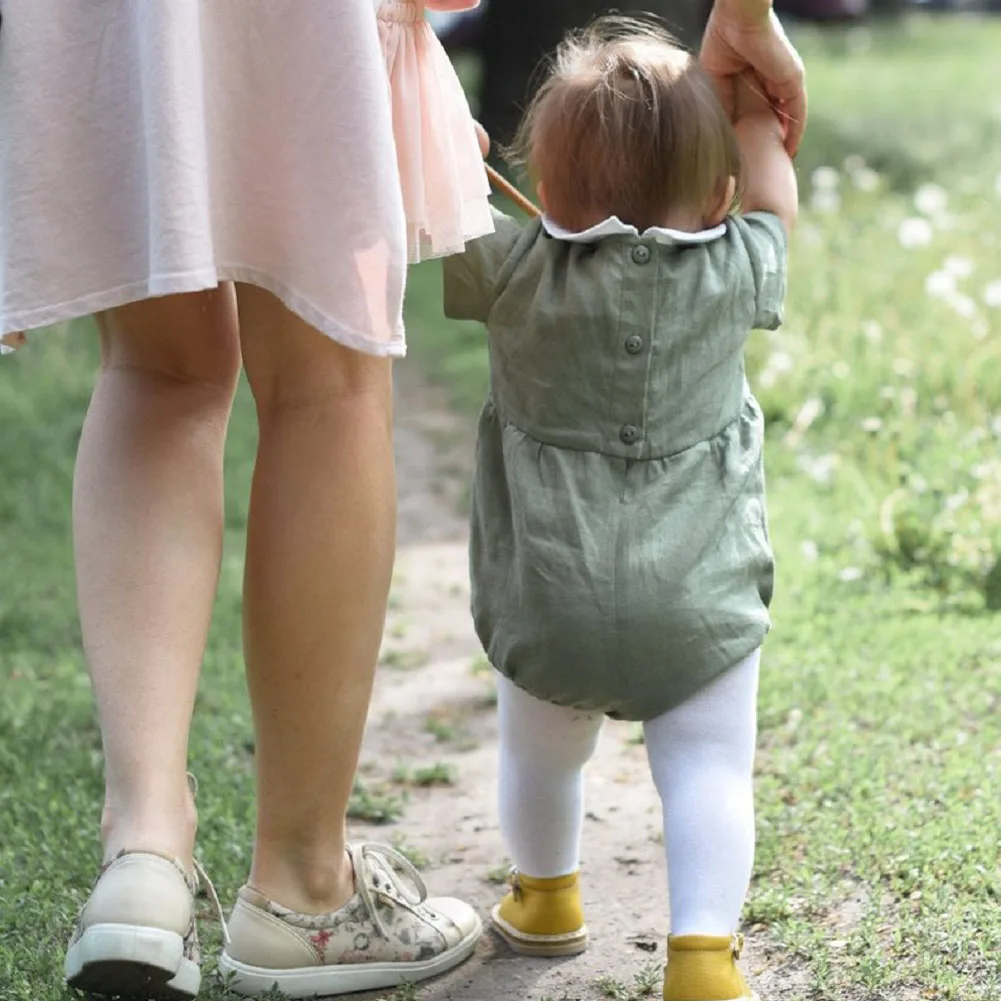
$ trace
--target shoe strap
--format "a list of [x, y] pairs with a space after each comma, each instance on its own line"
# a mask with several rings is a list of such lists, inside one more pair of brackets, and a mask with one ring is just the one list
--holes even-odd
[[[419, 905], [427, 899], [427, 887], [419, 873], [410, 861], [398, 851], [386, 845], [373, 842], [365, 842], [357, 845], [348, 845], [347, 849], [354, 869], [356, 888], [374, 924], [384, 938], [388, 940], [390, 936], [380, 918], [376, 908], [368, 878], [369, 868], [369, 859], [376, 859], [384, 863], [384, 869], [398, 894], [410, 904]], [[416, 889], [416, 894], [400, 879], [404, 875]]]
[[523, 896], [523, 889], [521, 883], [521, 875], [516, 867], [512, 867], [509, 872], [507, 880], [511, 890], [514, 901], [520, 901]]

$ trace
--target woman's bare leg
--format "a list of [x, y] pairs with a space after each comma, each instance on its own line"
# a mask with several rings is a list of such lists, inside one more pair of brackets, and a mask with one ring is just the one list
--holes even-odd
[[107, 859], [123, 848], [161, 851], [190, 864], [196, 819], [186, 782], [187, 741], [196, 688], [218, 575], [223, 527], [223, 444], [239, 367], [239, 345], [232, 287], [216, 291], [150, 300], [114, 310], [99, 317], [103, 362], [78, 449], [73, 507], [78, 596], [85, 651], [89, 663], [101, 727], [106, 769], [106, 799], [102, 828]]
[[257, 739], [258, 825], [251, 879], [265, 894], [296, 910], [318, 913], [340, 906], [353, 894], [352, 876], [345, 854], [345, 816], [366, 718], [385, 615], [395, 544], [395, 489], [392, 444], [392, 362], [341, 347], [300, 320], [270, 294], [250, 286], [237, 287], [244, 361], [259, 413], [260, 441], [251, 499], [244, 598], [245, 652]]

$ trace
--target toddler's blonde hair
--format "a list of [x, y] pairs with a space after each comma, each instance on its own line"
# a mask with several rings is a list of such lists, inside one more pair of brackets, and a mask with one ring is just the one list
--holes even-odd
[[677, 210], [702, 213], [721, 206], [731, 176], [741, 187], [741, 158], [736, 136], [712, 80], [693, 57], [656, 23], [618, 16], [604, 16], [569, 37], [558, 47], [546, 78], [531, 101], [508, 155], [514, 164], [526, 165], [532, 178], [543, 185], [548, 214], [560, 225], [576, 230], [612, 214], [640, 229], [662, 224]]

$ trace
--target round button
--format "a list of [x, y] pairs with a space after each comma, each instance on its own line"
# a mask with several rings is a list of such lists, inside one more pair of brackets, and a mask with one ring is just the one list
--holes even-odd
[[631, 335], [625, 339], [625, 348], [628, 353], [633, 355], [637, 355], [643, 350], [644, 346], [643, 338], [638, 335]]
[[631, 256], [633, 261], [639, 265], [644, 265], [650, 260], [651, 254], [649, 247], [643, 244], [638, 244], [632, 249]]
[[626, 424], [620, 430], [620, 439], [624, 444], [631, 445], [638, 441], [640, 437], [640, 432], [639, 428], [630, 424]]

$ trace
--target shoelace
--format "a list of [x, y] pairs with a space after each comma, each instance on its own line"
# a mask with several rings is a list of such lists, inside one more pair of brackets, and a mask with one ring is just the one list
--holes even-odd
[[[215, 887], [203, 866], [197, 858], [192, 858], [195, 877], [195, 885], [194, 892], [196, 896], [199, 888], [203, 883], [206, 888], [217, 915], [219, 919], [225, 945], [229, 945], [231, 941], [225, 914]], [[193, 773], [187, 772], [187, 779], [192, 798], [197, 800], [198, 792], [198, 779]]]
[[212, 882], [204, 868], [197, 858], [192, 858], [195, 875], [195, 894], [203, 883], [206, 888], [219, 920], [225, 945], [229, 945], [231, 940], [225, 915], [220, 900]]
[[[385, 889], [394, 889], [401, 898], [412, 904], [422, 904], [427, 897], [427, 888], [421, 876], [411, 862], [399, 852], [386, 845], [370, 842], [365, 842], [357, 845], [349, 845], [348, 850], [355, 873], [356, 888], [374, 924], [385, 939], [391, 938], [378, 914], [369, 881], [370, 872], [368, 864], [369, 856], [385, 862], [385, 872], [392, 885]], [[406, 876], [417, 892], [415, 896], [398, 876]], [[371, 877], [376, 890], [381, 888], [378, 879]]]

